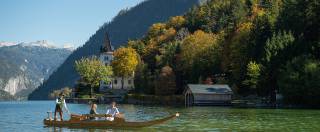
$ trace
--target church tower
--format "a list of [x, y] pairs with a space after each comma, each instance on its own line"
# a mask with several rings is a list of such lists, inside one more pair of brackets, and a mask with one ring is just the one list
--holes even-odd
[[106, 36], [103, 44], [100, 49], [100, 62], [101, 60], [104, 64], [109, 65], [110, 65], [112, 60], [113, 60], [113, 50], [114, 50], [111, 44], [111, 41], [110, 41], [108, 33], [106, 33]]

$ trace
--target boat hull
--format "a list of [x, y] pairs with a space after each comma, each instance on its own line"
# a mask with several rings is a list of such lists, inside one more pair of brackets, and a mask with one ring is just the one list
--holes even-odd
[[60, 127], [79, 128], [115, 128], [113, 127], [120, 128], [135, 128], [146, 127], [163, 123], [169, 120], [173, 119], [177, 117], [177, 115], [173, 115], [168, 117], [156, 120], [141, 122], [128, 122], [123, 120], [119, 120], [115, 119], [114, 121], [102, 120], [82, 120], [76, 121], [72, 120], [64, 121], [57, 121], [46, 119], [44, 119], [44, 124], [45, 126], [54, 127]]

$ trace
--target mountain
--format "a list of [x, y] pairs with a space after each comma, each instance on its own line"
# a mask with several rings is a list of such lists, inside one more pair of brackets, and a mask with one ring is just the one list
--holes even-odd
[[16, 99], [16, 97], [5, 91], [1, 90], [0, 91], [0, 101], [14, 100]]
[[8, 46], [12, 46], [18, 44], [14, 42], [10, 42], [2, 41], [0, 43], [0, 47]]
[[28, 95], [30, 93], [43, 82], [43, 80], [47, 79], [52, 72], [56, 70], [56, 68], [73, 52], [69, 49], [63, 48], [58, 48], [48, 41], [42, 40], [43, 41], [30, 42], [28, 43], [24, 42], [20, 43], [2, 42], [0, 44], [0, 99], [12, 99], [13, 97], [21, 99], [25, 99]]
[[181, 15], [192, 7], [199, 4], [199, 0], [147, 0], [130, 9], [120, 11], [118, 15], [110, 22], [105, 24], [97, 30], [95, 34], [91, 36], [89, 40], [81, 47], [75, 50], [59, 68], [37, 89], [29, 96], [29, 100], [35, 100], [48, 99], [48, 93], [55, 89], [59, 89], [66, 86], [73, 86], [75, 82], [79, 77], [74, 68], [74, 64], [75, 60], [82, 59], [80, 58], [93, 55], [97, 55], [104, 41], [105, 36], [107, 32], [108, 32], [112, 45], [116, 48], [127, 42], [128, 40], [141, 38], [143, 35], [153, 23], [159, 22], [163, 22], [167, 20], [172, 16]]

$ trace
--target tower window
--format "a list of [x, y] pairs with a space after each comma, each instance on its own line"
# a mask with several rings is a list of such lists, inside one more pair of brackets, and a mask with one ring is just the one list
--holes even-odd
[[128, 84], [131, 84], [131, 80], [128, 80]]
[[117, 80], [114, 80], [114, 84], [117, 84]]

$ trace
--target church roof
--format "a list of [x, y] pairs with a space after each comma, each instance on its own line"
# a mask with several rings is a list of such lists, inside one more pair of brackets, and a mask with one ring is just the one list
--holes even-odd
[[110, 41], [108, 33], [106, 33], [103, 45], [101, 48], [101, 53], [106, 52], [112, 52], [114, 50], [112, 44], [111, 46], [111, 41]]

